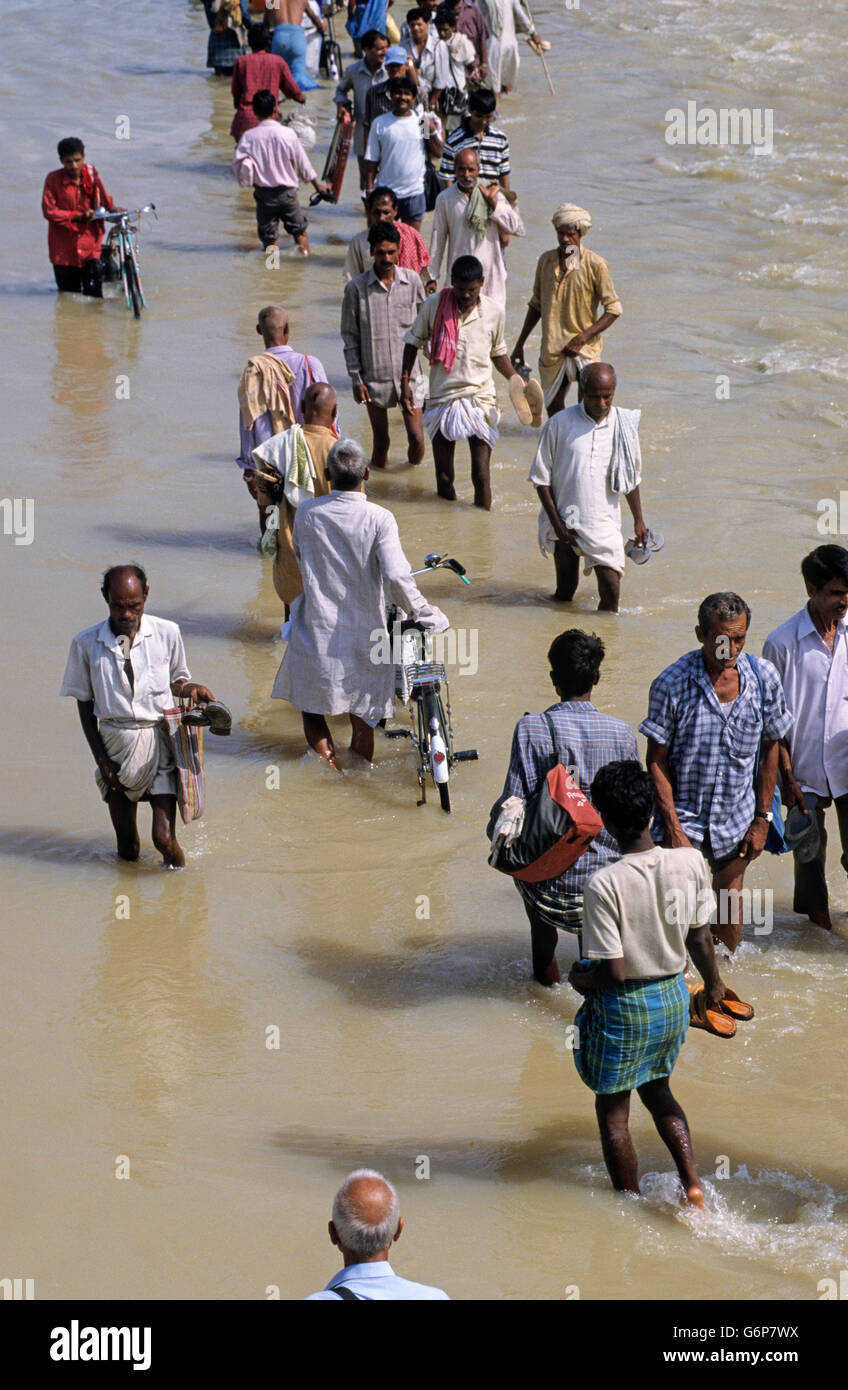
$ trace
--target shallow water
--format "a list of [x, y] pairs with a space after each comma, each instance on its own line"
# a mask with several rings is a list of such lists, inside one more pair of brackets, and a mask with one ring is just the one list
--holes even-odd
[[[844, 1051], [847, 885], [837, 867], [830, 876], [840, 933], [831, 939], [791, 915], [791, 869], [760, 860], [749, 884], [775, 888], [774, 932], [746, 939], [728, 978], [758, 1014], [730, 1043], [695, 1033], [675, 1069], [675, 1090], [688, 1112], [708, 1199], [705, 1217], [679, 1212], [660, 1140], [634, 1105], [645, 1200], [616, 1197], [606, 1185], [589, 1092], [578, 1081], [565, 1038], [578, 1001], [567, 986], [547, 993], [529, 983], [529, 942], [516, 892], [486, 868], [483, 829], [503, 776], [514, 719], [551, 698], [544, 652], [562, 626], [584, 624], [608, 644], [597, 704], [636, 725], [654, 673], [691, 645], [697, 602], [710, 589], [737, 588], [753, 606], [752, 647], [802, 603], [798, 560], [819, 541], [818, 501], [840, 495], [848, 368], [841, 308], [848, 263], [841, 227], [848, 149], [839, 110], [848, 28], [837, 5], [659, 3], [643, 15], [617, 0], [595, 7], [534, 6], [559, 97], [550, 101], [532, 53], [523, 62], [519, 95], [501, 105], [528, 235], [509, 246], [508, 340], [518, 333], [537, 255], [551, 243], [549, 212], [566, 197], [593, 211], [589, 244], [609, 260], [625, 310], [604, 351], [619, 371], [619, 404], [642, 407], [646, 515], [668, 542], [648, 566], [628, 569], [621, 617], [597, 615], [585, 581], [567, 613], [546, 603], [553, 577], [536, 550], [536, 503], [526, 483], [533, 441], [505, 416], [490, 517], [474, 512], [464, 460], [457, 506], [436, 502], [429, 463], [413, 474], [399, 462], [368, 491], [395, 511], [409, 558], [447, 548], [468, 566], [470, 589], [441, 572], [424, 586], [458, 627], [477, 631], [480, 669], [451, 683], [458, 740], [481, 755], [457, 771], [452, 818], [416, 805], [410, 750], [383, 741], [373, 770], [351, 769], [342, 782], [304, 755], [297, 715], [267, 698], [281, 652], [271, 572], [254, 551], [254, 515], [235, 468], [235, 385], [261, 303], [285, 302], [295, 345], [319, 354], [340, 392], [344, 429], [365, 440], [367, 424], [348, 393], [337, 327], [344, 243], [360, 226], [350, 171], [343, 205], [312, 218], [313, 257], [267, 270], [254, 242], [251, 200], [231, 180], [228, 85], [206, 74], [202, 8], [169, 0], [139, 0], [116, 25], [111, 4], [73, 5], [74, 44], [57, 5], [35, 27], [22, 4], [6, 12], [8, 96], [28, 104], [2, 166], [10, 257], [2, 281], [8, 491], [36, 501], [33, 545], [0, 536], [6, 607], [7, 790], [0, 835], [5, 891], [3, 1046], [7, 1060], [5, 1167], [0, 1203], [8, 1275], [36, 1278], [36, 1296], [263, 1298], [269, 1285], [294, 1298], [322, 1285], [336, 1267], [323, 1233], [334, 1188], [352, 1166], [376, 1165], [399, 1184], [408, 1227], [396, 1266], [461, 1298], [612, 1298], [811, 1298], [848, 1260]], [[118, 866], [72, 703], [56, 700], [70, 636], [101, 617], [98, 576], [107, 563], [133, 558], [150, 570], [152, 611], [181, 622], [192, 670], [232, 707], [237, 722], [230, 740], [208, 739], [208, 816], [184, 832], [188, 871], [164, 873], [147, 839], [138, 866]], [[57, 137], [79, 132], [110, 191], [126, 206], [154, 200], [160, 217], [141, 239], [149, 311], [138, 325], [117, 301], [97, 306], [52, 293], [38, 202]], [[774, 109], [774, 152], [667, 145], [665, 111], [689, 102]], [[330, 130], [327, 92], [308, 97], [323, 150]], [[131, 139], [113, 138], [121, 115], [130, 116]], [[119, 1155], [130, 1159], [130, 1181], [115, 1179]], [[116, 377], [128, 375], [130, 399], [116, 399]]]

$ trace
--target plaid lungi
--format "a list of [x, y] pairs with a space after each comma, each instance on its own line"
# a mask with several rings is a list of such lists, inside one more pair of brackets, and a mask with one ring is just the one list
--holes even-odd
[[577, 933], [582, 930], [583, 902], [583, 893], [571, 894], [545, 888], [544, 884], [532, 883], [514, 879], [515, 885], [523, 899], [528, 916], [532, 925], [536, 920], [542, 925], [553, 927], [559, 930]]
[[574, 1061], [581, 1079], [595, 1094], [612, 1094], [637, 1088], [647, 1082], [669, 1076], [680, 1052], [689, 1023], [689, 993], [682, 973], [657, 980], [628, 980], [613, 988], [593, 991], [587, 996], [575, 1019], [578, 1046], [574, 1046]]

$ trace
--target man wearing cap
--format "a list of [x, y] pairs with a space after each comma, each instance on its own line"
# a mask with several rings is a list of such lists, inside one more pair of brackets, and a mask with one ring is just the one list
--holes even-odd
[[622, 312], [606, 260], [581, 245], [582, 239], [591, 226], [591, 216], [586, 210], [573, 204], [562, 204], [551, 219], [557, 233], [558, 248], [544, 253], [538, 260], [533, 290], [524, 323], [512, 354], [512, 362], [519, 367], [524, 364], [524, 343], [541, 319], [542, 328], [539, 373], [549, 417], [562, 410], [570, 382], [579, 381], [580, 370], [590, 362], [601, 360], [602, 334]]
[[543, 505], [539, 519], [539, 542], [543, 556], [553, 552], [556, 574], [555, 600], [569, 602], [573, 597], [579, 581], [579, 559], [583, 556], [586, 575], [594, 570], [599, 593], [598, 611], [618, 612], [621, 576], [625, 566], [625, 552], [621, 534], [620, 499], [624, 495], [632, 514], [637, 545], [647, 547], [650, 537], [642, 515], [640, 495], [641, 457], [637, 430], [641, 412], [621, 409], [613, 405], [616, 383], [615, 370], [607, 363], [592, 363], [585, 369], [583, 401], [558, 412], [544, 425], [529, 476]]
[[412, 59], [403, 45], [394, 45], [387, 50], [384, 61], [384, 65], [388, 75], [384, 80], [374, 83], [366, 94], [364, 117], [364, 142], [367, 147], [368, 132], [377, 116], [392, 112], [392, 103], [388, 88], [390, 79], [397, 76], [408, 76], [416, 88], [418, 100], [415, 108], [419, 114], [423, 114], [423, 108], [420, 104], [421, 100], [427, 93], [426, 82], [422, 93], [420, 79]]
[[[809, 599], [805, 606], [766, 638], [762, 655], [776, 667], [794, 723], [780, 744], [779, 759], [783, 803], [791, 809], [786, 824], [787, 839], [794, 852], [794, 887], [793, 910], [828, 931], [834, 927], [829, 914], [826, 859], [825, 809], [834, 801], [842, 850], [841, 865], [848, 872], [848, 638], [848, 549], [832, 544], [818, 547], [802, 560], [801, 571]], [[806, 835], [793, 834], [796, 820], [802, 832], [810, 816], [812, 821]]]

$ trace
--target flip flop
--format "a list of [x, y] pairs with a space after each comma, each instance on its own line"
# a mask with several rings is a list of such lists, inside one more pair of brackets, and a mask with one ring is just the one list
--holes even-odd
[[727, 986], [726, 991], [720, 1006], [722, 1011], [730, 1017], [739, 1021], [749, 1021], [755, 1017], [754, 1007], [748, 1003], [740, 1000], [738, 995]]
[[625, 555], [638, 565], [643, 565], [651, 558], [652, 550], [650, 542], [642, 546], [637, 543], [635, 537], [630, 537], [624, 546]]
[[649, 545], [650, 549], [655, 552], [661, 550], [665, 544], [665, 537], [660, 533], [649, 528], [648, 527]]
[[525, 426], [532, 424], [533, 413], [526, 396], [524, 383], [520, 375], [516, 373], [509, 378], [508, 389], [511, 401], [520, 423]]
[[728, 1038], [735, 1036], [737, 1029], [736, 1021], [720, 1011], [707, 1007], [703, 984], [688, 986], [690, 994], [690, 1027], [701, 1029], [719, 1037]]
[[537, 429], [541, 426], [544, 401], [544, 394], [540, 382], [532, 377], [525, 383], [525, 399], [532, 413], [530, 424]]

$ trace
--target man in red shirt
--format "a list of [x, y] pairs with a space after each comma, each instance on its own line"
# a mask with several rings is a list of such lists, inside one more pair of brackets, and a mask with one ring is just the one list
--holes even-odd
[[102, 298], [101, 274], [99, 256], [103, 233], [103, 223], [90, 221], [93, 211], [99, 207], [114, 210], [113, 199], [107, 194], [94, 166], [86, 163], [83, 142], [74, 136], [59, 141], [57, 150], [63, 168], [49, 173], [45, 181], [41, 210], [48, 221], [48, 250], [58, 289]]
[[268, 30], [258, 23], [250, 27], [248, 38], [251, 52], [236, 59], [232, 79], [231, 90], [236, 111], [231, 128], [231, 134], [237, 143], [246, 130], [254, 128], [259, 122], [252, 109], [252, 98], [259, 90], [270, 90], [279, 100], [280, 94], [303, 105], [307, 99], [293, 78], [285, 59], [269, 52], [271, 39]]

